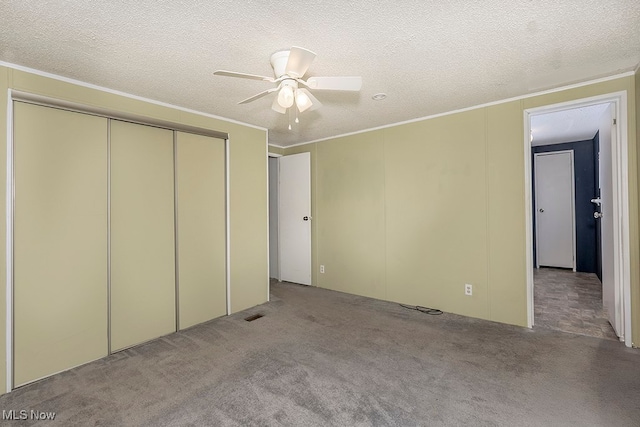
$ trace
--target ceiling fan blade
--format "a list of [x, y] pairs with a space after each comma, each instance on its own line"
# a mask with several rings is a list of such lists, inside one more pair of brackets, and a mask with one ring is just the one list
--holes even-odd
[[278, 90], [279, 86], [277, 87], [268, 89], [253, 96], [239, 102], [238, 104], [245, 104], [253, 101], [263, 97]]
[[272, 105], [272, 109], [277, 112], [283, 114], [285, 114], [287, 109], [282, 107], [278, 102], [278, 98], [276, 97], [273, 102]]
[[232, 77], [249, 79], [273, 82], [275, 81], [273, 78], [269, 77], [251, 74], [237, 72], [222, 70], [216, 70], [213, 74], [215, 75]]
[[310, 77], [304, 84], [311, 89], [322, 90], [358, 91], [362, 88], [362, 78], [354, 76], [343, 76], [341, 77]]
[[285, 70], [285, 73], [291, 77], [298, 78], [304, 75], [315, 58], [316, 54], [309, 50], [295, 46], [290, 49], [289, 56]]

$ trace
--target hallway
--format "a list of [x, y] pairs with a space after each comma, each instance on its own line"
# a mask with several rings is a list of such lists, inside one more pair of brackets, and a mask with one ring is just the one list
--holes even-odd
[[596, 275], [591, 273], [577, 273], [569, 270], [554, 268], [540, 268], [534, 270], [534, 324], [536, 328], [550, 329], [618, 341], [614, 331], [607, 319], [607, 314], [602, 304], [602, 285]]

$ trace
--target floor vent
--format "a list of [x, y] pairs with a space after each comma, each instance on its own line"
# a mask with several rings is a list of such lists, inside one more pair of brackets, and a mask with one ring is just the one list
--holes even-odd
[[244, 319], [245, 321], [250, 322], [251, 322], [265, 316], [262, 314], [256, 314], [251, 316], [250, 316]]

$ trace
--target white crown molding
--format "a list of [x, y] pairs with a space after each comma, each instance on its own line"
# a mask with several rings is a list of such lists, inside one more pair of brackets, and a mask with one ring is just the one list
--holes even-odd
[[284, 147], [286, 149], [309, 144], [340, 138], [398, 126], [427, 120], [450, 115], [459, 113], [506, 103], [510, 102], [534, 97], [573, 89], [635, 75], [635, 71], [628, 71], [623, 73], [597, 79], [546, 90], [524, 95], [491, 102], [455, 110], [394, 123], [352, 132], [342, 134], [334, 136], [307, 141], [298, 143]]
[[249, 127], [260, 130], [267, 131], [268, 129], [263, 127], [244, 122], [191, 109], [152, 99], [139, 96], [93, 84], [70, 78], [31, 68], [3, 61], [0, 61], [0, 65], [9, 68], [52, 79], [79, 86], [104, 92], [148, 103], [173, 109], [214, 119]]

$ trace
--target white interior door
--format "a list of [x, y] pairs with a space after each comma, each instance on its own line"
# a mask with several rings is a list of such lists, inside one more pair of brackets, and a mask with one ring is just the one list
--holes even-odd
[[613, 220], [615, 213], [614, 206], [612, 156], [612, 137], [615, 130], [612, 122], [615, 112], [610, 104], [603, 114], [599, 128], [599, 144], [600, 148], [599, 163], [599, 181], [601, 200], [601, 234], [603, 305], [606, 309], [609, 320], [617, 335], [620, 336], [622, 327], [621, 322], [621, 313], [622, 309], [621, 296], [615, 284], [615, 272], [614, 253], [615, 249]]
[[559, 267], [575, 269], [574, 256], [574, 241], [575, 229], [574, 225], [573, 168], [573, 153], [568, 150], [548, 153], [536, 153], [535, 158], [536, 219], [536, 250], [538, 266]]
[[302, 153], [278, 158], [279, 168], [279, 246], [280, 280], [302, 284], [311, 285], [311, 202], [310, 169], [310, 153]]

